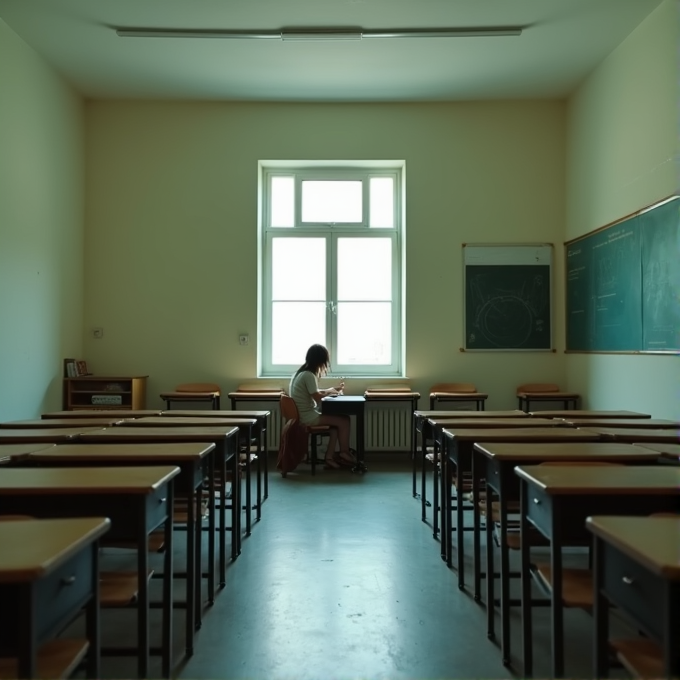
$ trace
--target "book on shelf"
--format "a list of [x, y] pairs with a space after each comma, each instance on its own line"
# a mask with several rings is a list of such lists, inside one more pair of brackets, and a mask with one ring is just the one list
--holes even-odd
[[77, 377], [77, 373], [76, 360], [74, 359], [65, 359], [64, 362], [65, 377]]

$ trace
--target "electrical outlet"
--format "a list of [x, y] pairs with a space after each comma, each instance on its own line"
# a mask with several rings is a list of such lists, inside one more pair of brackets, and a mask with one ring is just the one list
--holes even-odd
[[99, 327], [96, 327], [92, 329], [92, 335], [94, 339], [102, 339], [103, 337], [103, 328]]
[[240, 334], [239, 337], [239, 344], [243, 346], [248, 344], [249, 340], [249, 335], [247, 334]]

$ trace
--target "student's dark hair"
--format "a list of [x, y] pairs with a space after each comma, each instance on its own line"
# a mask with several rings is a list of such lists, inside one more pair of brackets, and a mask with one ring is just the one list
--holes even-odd
[[306, 371], [309, 371], [318, 376], [323, 371], [328, 371], [330, 368], [330, 356], [326, 347], [319, 344], [314, 344], [307, 351], [304, 364], [299, 368], [296, 374]]

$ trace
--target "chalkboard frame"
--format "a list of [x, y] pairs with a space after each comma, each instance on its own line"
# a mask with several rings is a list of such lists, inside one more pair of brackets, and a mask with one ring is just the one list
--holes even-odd
[[[564, 246], [565, 298], [565, 353], [579, 354], [680, 355], [680, 306], [663, 310], [673, 327], [664, 334], [670, 339], [674, 337], [675, 346], [669, 346], [661, 349], [648, 347], [654, 344], [655, 328], [649, 328], [649, 320], [652, 315], [648, 299], [649, 275], [648, 269], [652, 266], [668, 264], [656, 262], [659, 257], [667, 257], [668, 249], [660, 249], [663, 253], [650, 254], [650, 229], [669, 229], [672, 233], [665, 235], [680, 244], [680, 216], [673, 216], [675, 211], [680, 211], [680, 195], [673, 194], [603, 226], [566, 242]], [[629, 253], [629, 268], [631, 283], [627, 281], [625, 291], [616, 290], [623, 303], [629, 307], [626, 330], [629, 347], [622, 349], [616, 348], [610, 339], [597, 336], [599, 327], [597, 321], [585, 325], [588, 338], [583, 336], [584, 328], [574, 330], [581, 320], [577, 313], [596, 316], [598, 312], [591, 308], [597, 303], [590, 302], [590, 306], [583, 309], [574, 307], [578, 296], [578, 286], [582, 286], [581, 297], [587, 294], [593, 299], [598, 298], [598, 284], [592, 281], [596, 267], [593, 263], [595, 248], [605, 245], [606, 240], [616, 241], [626, 231], [635, 247], [634, 255]], [[581, 284], [577, 283], [581, 276], [576, 272], [580, 264], [584, 270], [589, 264], [592, 269], [591, 280]], [[669, 214], [672, 221], [660, 227], [654, 218], [662, 212]], [[580, 255], [584, 247], [592, 250], [591, 261]], [[676, 273], [675, 284], [680, 280]]]
[[[489, 244], [463, 243], [462, 248], [463, 272], [463, 345], [460, 350], [466, 352], [556, 352], [552, 345], [553, 333], [553, 315], [552, 310], [553, 282], [552, 267], [554, 246], [550, 243], [499, 243]], [[512, 316], [511, 324], [505, 323]]]

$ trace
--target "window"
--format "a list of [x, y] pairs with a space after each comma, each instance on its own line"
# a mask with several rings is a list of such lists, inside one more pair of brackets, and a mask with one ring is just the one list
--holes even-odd
[[261, 193], [259, 374], [263, 376], [287, 376], [302, 364], [308, 347], [315, 343], [325, 344], [330, 350], [333, 374], [345, 376], [401, 376], [403, 371], [402, 345], [403, 327], [402, 290], [403, 282], [402, 165], [375, 164], [370, 167], [298, 167], [290, 165], [261, 163]]

